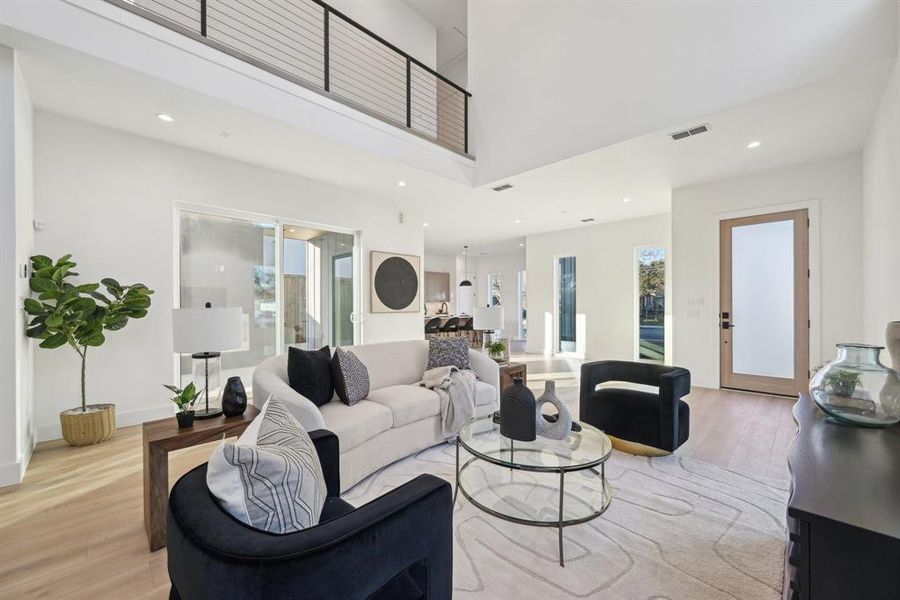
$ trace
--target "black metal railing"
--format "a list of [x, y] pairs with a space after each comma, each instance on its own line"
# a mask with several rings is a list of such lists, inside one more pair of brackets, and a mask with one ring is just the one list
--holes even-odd
[[399, 48], [320, 0], [114, 0], [108, 1], [196, 39], [281, 77], [328, 95], [367, 113], [409, 130], [457, 152], [468, 154], [468, 102], [471, 94]]

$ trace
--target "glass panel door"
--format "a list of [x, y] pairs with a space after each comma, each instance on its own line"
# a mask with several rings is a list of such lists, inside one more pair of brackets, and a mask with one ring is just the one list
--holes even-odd
[[808, 381], [808, 224], [806, 210], [800, 210], [722, 221], [721, 237], [722, 267], [720, 304], [721, 378], [723, 387], [789, 395], [806, 388]]
[[355, 280], [354, 235], [291, 225], [284, 225], [282, 250], [283, 328], [283, 339], [285, 346], [291, 345], [308, 349], [316, 349], [326, 345], [352, 345], [354, 341], [354, 318]]
[[[263, 360], [276, 353], [275, 325], [276, 313], [275, 266], [274, 242], [276, 230], [275, 224], [243, 219], [215, 216], [182, 210], [180, 217], [180, 304], [181, 308], [202, 307], [209, 303], [215, 307], [241, 307], [243, 315], [244, 341], [242, 349], [221, 353], [222, 381], [233, 375], [239, 375], [250, 390], [253, 369]], [[192, 362], [190, 356], [186, 355], [180, 358], [181, 383], [186, 384], [192, 377]], [[212, 397], [218, 390], [209, 390]]]
[[559, 258], [557, 267], [558, 277], [558, 344], [557, 351], [565, 353], [576, 351], [576, 261], [574, 256]]

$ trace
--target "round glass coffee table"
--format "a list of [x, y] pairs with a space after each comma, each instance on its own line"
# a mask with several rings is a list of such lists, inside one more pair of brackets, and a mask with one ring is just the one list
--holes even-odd
[[[563, 528], [592, 520], [605, 512], [611, 502], [611, 489], [605, 476], [605, 464], [612, 452], [611, 442], [603, 432], [583, 422], [581, 432], [572, 432], [564, 440], [553, 440], [539, 436], [532, 442], [523, 442], [504, 437], [490, 416], [470, 420], [458, 433], [456, 448], [456, 482], [454, 504], [459, 491], [477, 508], [496, 517], [523, 525], [558, 528], [560, 565], [564, 567]], [[460, 465], [460, 447], [473, 456]]]

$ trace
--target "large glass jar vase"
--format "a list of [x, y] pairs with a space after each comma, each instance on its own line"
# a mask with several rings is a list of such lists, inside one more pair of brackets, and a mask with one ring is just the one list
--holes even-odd
[[882, 427], [900, 422], [900, 377], [897, 372], [880, 363], [879, 356], [883, 347], [860, 344], [837, 344], [838, 357], [819, 370], [810, 382], [810, 393], [816, 404], [836, 422], [842, 424], [873, 427]]

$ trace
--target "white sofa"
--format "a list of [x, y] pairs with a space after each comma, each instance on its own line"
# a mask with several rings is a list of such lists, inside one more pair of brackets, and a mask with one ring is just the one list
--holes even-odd
[[[341, 491], [345, 491], [375, 471], [397, 460], [444, 441], [442, 434], [439, 399], [436, 393], [419, 385], [427, 365], [429, 343], [426, 339], [344, 347], [356, 355], [367, 367], [370, 380], [369, 397], [350, 407], [335, 396], [329, 404], [319, 407], [290, 387], [288, 382], [287, 353], [264, 360], [253, 372], [253, 402], [259, 408], [271, 394], [287, 404], [294, 415], [307, 430], [328, 429], [338, 436], [340, 444]], [[481, 352], [469, 350], [469, 361], [479, 380], [476, 385], [476, 416], [485, 416], [497, 410], [499, 395], [499, 369], [497, 363]]]

